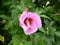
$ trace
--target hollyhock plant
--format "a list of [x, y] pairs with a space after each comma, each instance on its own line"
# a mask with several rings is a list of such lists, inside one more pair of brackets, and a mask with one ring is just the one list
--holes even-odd
[[25, 34], [28, 35], [29, 35], [37, 31], [39, 27], [40, 29], [42, 26], [42, 24], [40, 16], [37, 14], [32, 12], [28, 12], [28, 9], [26, 7], [24, 11], [19, 18], [19, 23], [20, 25], [23, 29]]

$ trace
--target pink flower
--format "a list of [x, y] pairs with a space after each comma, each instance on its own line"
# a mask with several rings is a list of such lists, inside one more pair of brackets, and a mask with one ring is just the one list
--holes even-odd
[[19, 22], [20, 25], [23, 29], [25, 34], [28, 35], [29, 35], [37, 31], [39, 27], [40, 29], [42, 26], [41, 20], [39, 15], [35, 13], [30, 12], [29, 13], [27, 8], [26, 8], [19, 18], [19, 20], [20, 24]]

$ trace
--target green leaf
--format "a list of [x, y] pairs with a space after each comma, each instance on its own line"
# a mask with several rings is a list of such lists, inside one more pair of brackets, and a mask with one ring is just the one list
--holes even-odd
[[44, 19], [45, 26], [46, 24], [48, 26], [49, 25], [49, 21], [46, 19]]
[[19, 35], [18, 37], [18, 35], [14, 35], [12, 38], [12, 40], [11, 40], [13, 45], [20, 45]]
[[8, 1], [10, 2], [4, 2], [3, 4], [5, 5], [9, 5], [13, 2]]
[[55, 32], [56, 36], [60, 37], [60, 32], [58, 31]]
[[49, 41], [48, 40], [47, 45], [52, 45], [52, 43], [53, 42]]
[[41, 9], [37, 8], [35, 12], [40, 15], [41, 14], [43, 13], [43, 9]]
[[49, 26], [52, 26], [53, 25], [55, 21], [51, 21], [49, 24]]
[[14, 24], [15, 20], [11, 20], [13, 21], [9, 21], [5, 26], [5, 27], [3, 28], [7, 30], [15, 24], [15, 22]]
[[39, 39], [38, 44], [39, 45], [47, 45], [45, 41], [43, 39]]
[[1, 18], [9, 20], [11, 19], [9, 17], [4, 15], [0, 15], [0, 19]]
[[26, 45], [31, 45], [33, 44], [29, 41], [27, 41], [25, 40], [23, 44]]
[[51, 42], [50, 38], [47, 37], [45, 40], [47, 43], [47, 45], [52, 45], [52, 40]]
[[49, 19], [51, 18], [47, 16], [43, 14], [44, 15], [40, 15], [40, 17], [41, 17]]
[[24, 10], [24, 8], [23, 8], [19, 5], [17, 5], [17, 9], [21, 12], [25, 11]]
[[52, 27], [49, 27], [50, 32], [49, 30], [50, 34], [50, 35], [54, 36], [56, 31], [56, 28]]
[[44, 32], [45, 32], [44, 28], [40, 28], [39, 31]]
[[49, 6], [45, 8], [44, 11], [44, 12], [48, 14], [52, 14], [54, 11], [53, 6]]
[[4, 36], [0, 35], [0, 42], [1, 40], [4, 44]]

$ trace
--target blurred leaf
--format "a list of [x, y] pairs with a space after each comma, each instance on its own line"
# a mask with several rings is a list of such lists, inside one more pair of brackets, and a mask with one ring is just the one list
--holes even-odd
[[53, 36], [55, 35], [56, 30], [57, 29], [53, 27], [49, 27], [50, 31], [50, 35]]
[[0, 42], [1, 40], [4, 44], [4, 36], [0, 35]]
[[45, 32], [44, 28], [40, 28], [39, 31], [44, 32]]
[[51, 18], [47, 16], [43, 14], [44, 15], [40, 15], [40, 17], [41, 17], [49, 19]]
[[52, 42], [48, 40], [47, 45], [52, 45]]
[[46, 24], [48, 26], [49, 25], [49, 21], [46, 19], [44, 19], [45, 26]]
[[9, 21], [5, 26], [5, 27], [3, 28], [7, 30], [15, 24], [15, 20], [11, 20], [13, 21]]
[[60, 13], [58, 13], [53, 15], [52, 14], [52, 18], [56, 21], [58, 21], [60, 24], [59, 18], [60, 20]]
[[41, 14], [43, 13], [43, 9], [41, 9], [37, 8], [35, 12], [40, 15]]
[[45, 41], [43, 39], [39, 39], [38, 44], [39, 45], [47, 45]]
[[15, 45], [20, 45], [20, 42], [19, 37], [20, 36], [16, 35], [12, 37], [12, 44]]
[[45, 13], [50, 15], [54, 13], [54, 11], [53, 6], [49, 6], [45, 8], [44, 11]]
[[32, 43], [28, 41], [25, 40], [23, 44], [26, 45], [32, 45]]
[[1, 18], [5, 19], [10, 20], [10, 17], [4, 15], [0, 15], [0, 19]]
[[49, 37], [46, 37], [45, 42], [46, 40], [47, 45], [52, 45], [52, 42]]
[[17, 19], [18, 17], [18, 11], [16, 7], [14, 8], [16, 9], [12, 9], [11, 12], [12, 19], [15, 19], [13, 18]]
[[52, 25], [56, 22], [52, 21], [49, 23], [49, 26], [54, 26]]
[[21, 45], [23, 45], [23, 43], [18, 44]]
[[12, 4], [16, 4], [17, 2], [17, 0], [11, 0]]
[[[13, 4], [9, 7], [11, 8], [16, 8], [16, 5]], [[12, 10], [13, 10], [14, 9], [12, 9]]]
[[60, 37], [60, 32], [58, 31], [55, 32], [56, 36]]
[[0, 15], [5, 13], [4, 12], [3, 10], [0, 10]]
[[57, 1], [60, 2], [60, 0]]
[[10, 2], [4, 2], [3, 4], [5, 5], [9, 5], [13, 2], [8, 1]]
[[21, 12], [25, 11], [24, 10], [24, 8], [23, 8], [19, 5], [17, 5], [17, 9]]

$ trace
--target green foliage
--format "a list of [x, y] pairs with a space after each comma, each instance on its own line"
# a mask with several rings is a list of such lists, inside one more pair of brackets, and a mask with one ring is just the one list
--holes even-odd
[[[1, 26], [0, 30], [1, 34], [0, 32], [0, 41], [4, 42], [5, 45], [60, 45], [60, 7], [59, 9], [60, 5], [58, 4], [60, 4], [60, 0], [55, 1], [57, 0], [48, 0], [50, 3], [50, 4], [46, 6], [46, 4], [47, 0], [36, 0], [33, 2], [31, 1], [33, 0], [2, 0], [0, 3], [0, 28]], [[19, 17], [22, 13], [24, 10], [24, 8], [28, 8], [30, 10], [28, 11], [34, 12], [38, 14], [39, 14], [40, 18], [41, 16], [42, 24], [42, 28], [38, 29], [38, 31], [31, 35], [25, 35], [22, 28], [19, 26]], [[8, 31], [8, 33], [7, 34], [2, 32], [5, 32], [2, 30]], [[9, 34], [12, 36], [7, 36], [5, 36], [7, 37], [3, 36], [8, 34], [9, 35]], [[6, 40], [9, 40], [8, 38], [10, 37], [11, 38], [10, 41], [9, 42]], [[8, 43], [5, 43], [6, 42]]]
[[1, 34], [0, 36], [0, 42], [1, 40], [4, 44], [4, 38]]

